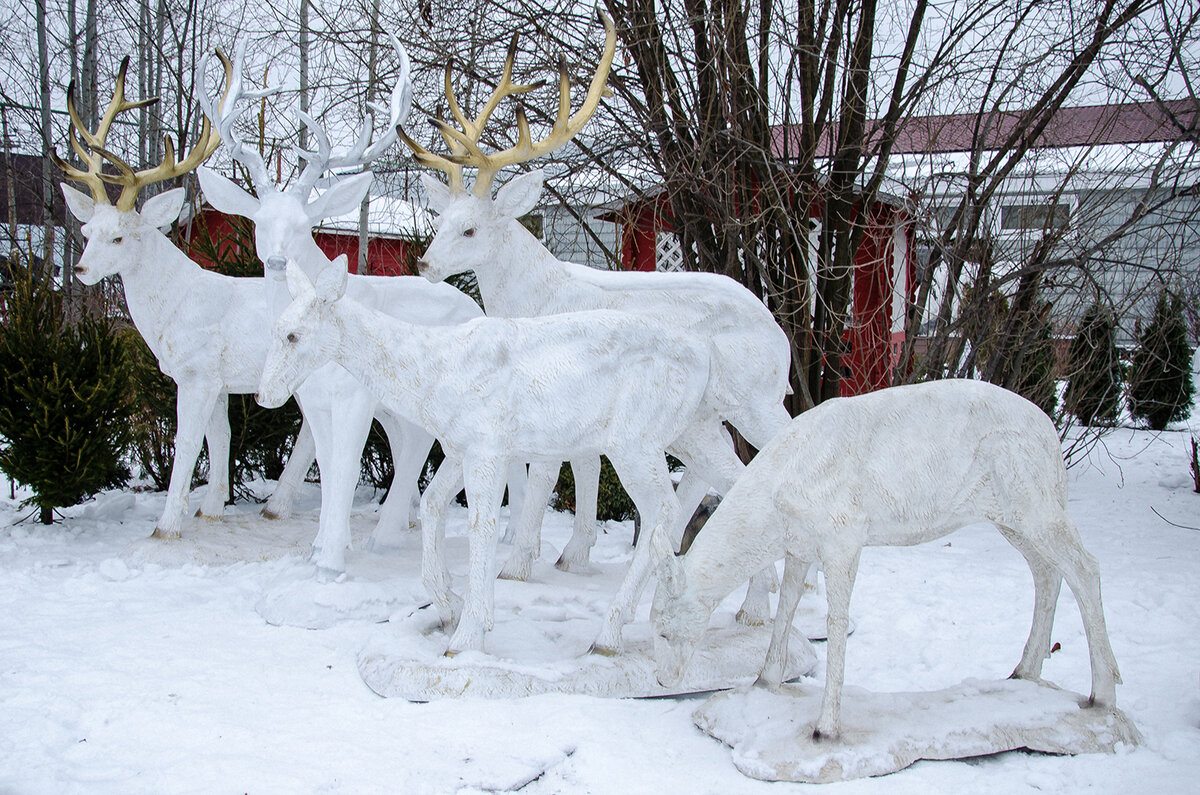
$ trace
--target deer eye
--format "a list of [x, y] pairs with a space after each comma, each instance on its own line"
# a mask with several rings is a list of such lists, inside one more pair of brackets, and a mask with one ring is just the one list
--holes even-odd
[[287, 334], [286, 339], [289, 344], [296, 344], [299, 340], [299, 336], [296, 332], [291, 332]]
[[113, 237], [112, 243], [118, 245], [119, 245], [123, 242], [123, 238], [122, 236], [118, 236], [114, 238]]
[[476, 232], [476, 228], [472, 227], [465, 230], [461, 233], [465, 237], [473, 237]]

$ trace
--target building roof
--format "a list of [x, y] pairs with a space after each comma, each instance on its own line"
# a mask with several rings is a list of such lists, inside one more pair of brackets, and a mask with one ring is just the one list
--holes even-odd
[[[1160, 103], [1128, 103], [1061, 108], [1051, 119], [1035, 146], [1042, 148], [1116, 144], [1129, 144], [1176, 140], [1184, 129], [1193, 136], [1200, 130], [1200, 107], [1189, 99]], [[902, 120], [892, 152], [896, 154], [912, 154], [999, 149], [1020, 122], [1023, 112], [997, 112], [991, 116], [991, 123], [984, 128], [980, 122], [986, 118], [976, 114], [956, 114], [914, 117]], [[782, 157], [796, 157], [798, 148], [798, 137], [788, 134], [796, 127], [780, 125], [772, 130], [774, 150]], [[821, 146], [822, 153], [829, 151], [831, 131], [827, 131]]]

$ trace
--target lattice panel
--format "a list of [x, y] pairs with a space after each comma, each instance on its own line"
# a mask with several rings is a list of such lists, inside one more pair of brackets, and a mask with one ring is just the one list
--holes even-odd
[[661, 271], [684, 271], [684, 257], [681, 244], [678, 235], [672, 232], [658, 232], [656, 236], [656, 270]]

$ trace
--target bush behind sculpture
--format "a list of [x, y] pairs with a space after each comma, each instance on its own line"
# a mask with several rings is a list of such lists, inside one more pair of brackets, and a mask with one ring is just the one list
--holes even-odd
[[1134, 417], [1145, 421], [1152, 430], [1163, 430], [1169, 422], [1185, 419], [1189, 415], [1194, 389], [1191, 378], [1191, 351], [1187, 342], [1187, 329], [1183, 313], [1183, 303], [1179, 297], [1170, 295], [1164, 290], [1158, 297], [1152, 318], [1139, 334], [1139, 345], [1133, 356], [1129, 378], [1129, 408]]
[[175, 409], [177, 389], [173, 379], [161, 372], [157, 359], [136, 329], [131, 327], [120, 332], [128, 354], [132, 391], [132, 455], [143, 476], [149, 479], [156, 490], [163, 491], [168, 489], [174, 450], [176, 419]]
[[1116, 342], [1116, 325], [1111, 311], [1094, 302], [1084, 313], [1078, 332], [1072, 342], [1069, 353], [1069, 380], [1065, 395], [1065, 407], [1085, 426], [1111, 425], [1116, 419], [1120, 404], [1123, 370]]
[[123, 459], [132, 437], [129, 365], [127, 351], [111, 319], [83, 314], [76, 322], [67, 322], [62, 295], [47, 276], [39, 276], [18, 265], [7, 301], [7, 317], [0, 330], [0, 434], [0, 469], [14, 480], [31, 488], [34, 495], [24, 503], [38, 507], [40, 522], [51, 524], [54, 509], [74, 505], [103, 489], [123, 486], [131, 475]]

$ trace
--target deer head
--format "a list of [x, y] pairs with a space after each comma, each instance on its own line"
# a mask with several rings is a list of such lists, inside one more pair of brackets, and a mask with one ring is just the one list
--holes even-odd
[[656, 568], [658, 583], [651, 612], [651, 620], [654, 631], [654, 653], [658, 680], [663, 686], [674, 687], [681, 681], [691, 658], [708, 625], [711, 612], [695, 600], [686, 599], [686, 577], [682, 566], [661, 528], [655, 528], [650, 538], [652, 552], [657, 561]]
[[[157, 102], [157, 98], [131, 102], [124, 98], [124, 80], [129, 60], [126, 56], [120, 65], [112, 98], [95, 131], [87, 131], [76, 112], [74, 100], [74, 82], [68, 88], [67, 109], [71, 121], [68, 134], [71, 147], [86, 166], [82, 169], [71, 165], [52, 150], [50, 157], [70, 180], [82, 182], [90, 188], [90, 196], [63, 184], [62, 189], [69, 209], [83, 224], [82, 231], [88, 243], [75, 268], [75, 275], [86, 284], [92, 284], [130, 264], [141, 260], [143, 243], [148, 236], [160, 235], [159, 228], [169, 225], [179, 216], [184, 200], [184, 190], [179, 188], [162, 193], [146, 201], [140, 213], [135, 208], [138, 192], [147, 185], [177, 177], [194, 169], [214, 152], [221, 140], [205, 115], [201, 131], [191, 150], [181, 161], [177, 161], [174, 144], [170, 135], [165, 136], [163, 161], [155, 167], [136, 172], [125, 162], [105, 148], [108, 132], [118, 114]], [[122, 189], [116, 204], [110, 204], [105, 183], [120, 185]], [[227, 68], [225, 90], [217, 105], [220, 112], [229, 88], [229, 72]], [[202, 74], [198, 74], [200, 94], [207, 93]], [[106, 160], [118, 173], [105, 173], [102, 169]]]
[[259, 404], [267, 408], [276, 408], [282, 405], [312, 372], [332, 359], [343, 335], [340, 323], [332, 310], [333, 305], [344, 295], [347, 282], [347, 256], [340, 255], [312, 281], [292, 259], [286, 266], [287, 283], [292, 300], [275, 321], [268, 344], [268, 352], [256, 399]]
[[[250, 175], [257, 195], [252, 195], [230, 180], [206, 168], [201, 168], [198, 173], [203, 191], [210, 204], [222, 212], [244, 216], [254, 221], [256, 252], [268, 269], [282, 271], [288, 258], [301, 259], [304, 255], [303, 248], [312, 249], [311, 229], [322, 220], [351, 212], [360, 205], [372, 183], [373, 175], [368, 171], [337, 182], [314, 199], [309, 199], [317, 181], [325, 171], [355, 167], [366, 168], [396, 141], [398, 127], [407, 118], [412, 94], [409, 57], [396, 37], [391, 35], [390, 40], [399, 62], [399, 70], [388, 108], [370, 102], [356, 143], [344, 152], [333, 152], [328, 135], [312, 117], [301, 111], [300, 122], [311, 131], [318, 145], [316, 152], [296, 150], [305, 167], [293, 184], [285, 188], [274, 184], [262, 155], [254, 148], [245, 146], [234, 130], [232, 115], [219, 126], [220, 135], [229, 143], [232, 157], [246, 168]], [[240, 90], [245, 41], [241, 39], [236, 48], [233, 84]], [[372, 143], [375, 116], [387, 116], [384, 132]], [[272, 93], [278, 89], [269, 89], [249, 96], [260, 97]]]
[[[542, 84], [514, 85], [511, 79], [517, 44], [516, 36], [511, 41], [499, 84], [474, 120], [468, 119], [458, 104], [452, 88], [452, 61], [446, 68], [445, 93], [451, 113], [462, 130], [439, 119], [432, 120], [451, 152], [437, 156], [400, 131], [400, 136], [412, 150], [418, 163], [448, 174], [446, 185], [427, 175], [421, 176], [432, 207], [439, 215], [435, 237], [418, 266], [430, 281], [439, 281], [456, 272], [478, 268], [494, 255], [502, 235], [513, 229], [517, 218], [535, 207], [542, 189], [542, 173], [535, 170], [509, 181], [491, 199], [491, 187], [498, 172], [504, 167], [531, 161], [566, 144], [584, 127], [608, 92], [606, 82], [615, 52], [615, 30], [609, 16], [601, 14], [606, 33], [604, 50], [581, 108], [571, 115], [570, 84], [564, 61], [560, 58], [559, 99], [554, 125], [546, 137], [534, 142], [523, 108], [516, 111], [517, 144], [500, 152], [486, 153], [480, 148], [480, 137], [491, 115], [505, 97], [525, 93]], [[462, 173], [465, 166], [477, 168], [477, 176], [469, 194], [466, 190]]]

